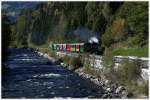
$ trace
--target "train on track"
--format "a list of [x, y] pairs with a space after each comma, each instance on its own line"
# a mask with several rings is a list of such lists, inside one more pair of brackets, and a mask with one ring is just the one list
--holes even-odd
[[80, 53], [88, 53], [92, 54], [103, 55], [104, 49], [104, 47], [101, 47], [101, 43], [97, 42], [93, 42], [93, 43], [88, 42], [86, 43], [67, 43], [57, 44], [53, 43], [49, 45], [49, 48], [55, 51], [69, 52]]
[[55, 51], [69, 52], [82, 53], [88, 53], [92, 54], [103, 55], [104, 49], [104, 48], [99, 46], [99, 44], [93, 43], [95, 44], [85, 43], [64, 43], [62, 44], [50, 44], [49, 47], [50, 48]]

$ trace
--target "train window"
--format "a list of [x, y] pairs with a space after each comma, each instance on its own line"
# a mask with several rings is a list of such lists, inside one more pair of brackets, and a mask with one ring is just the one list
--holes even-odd
[[73, 50], [73, 45], [71, 43], [70, 48], [71, 53]]
[[63, 47], [62, 49], [62, 44], [60, 44], [60, 51], [62, 51]]
[[74, 53], [75, 49], [75, 45], [72, 45], [72, 50]]
[[69, 46], [69, 51], [71, 52], [72, 47], [70, 43]]
[[57, 45], [57, 49], [59, 52], [60, 48], [59, 45]]
[[66, 51], [66, 44], [63, 44], [63, 51]]
[[56, 48], [55, 43], [53, 46], [53, 50], [57, 49]]
[[80, 52], [84, 52], [84, 45], [80, 45]]
[[67, 44], [67, 50], [68, 52], [71, 51], [71, 45], [69, 44]]
[[78, 43], [76, 46], [76, 51], [79, 52], [80, 50], [80, 45]]

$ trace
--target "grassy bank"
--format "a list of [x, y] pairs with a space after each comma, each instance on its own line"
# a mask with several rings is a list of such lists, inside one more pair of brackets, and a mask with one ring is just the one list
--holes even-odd
[[133, 56], [144, 57], [148, 57], [148, 47], [143, 47], [145, 48], [125, 48], [127, 49], [123, 48], [118, 48], [113, 50], [113, 55], [117, 55], [116, 56], [118, 55], [123, 56]]
[[48, 44], [46, 44], [38, 46], [30, 43], [29, 46], [30, 47], [36, 49], [37, 49], [41, 52], [46, 53], [50, 56], [56, 58], [57, 57], [55, 51], [52, 50], [48, 48]]

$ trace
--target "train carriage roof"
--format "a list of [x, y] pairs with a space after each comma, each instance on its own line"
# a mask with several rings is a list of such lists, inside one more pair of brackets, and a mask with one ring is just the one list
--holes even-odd
[[65, 44], [74, 45], [84, 45], [86, 43], [65, 43], [61, 44], [52, 44], [55, 45], [67, 45]]

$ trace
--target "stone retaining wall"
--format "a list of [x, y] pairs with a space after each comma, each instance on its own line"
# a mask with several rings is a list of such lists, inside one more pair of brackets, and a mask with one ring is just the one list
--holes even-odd
[[[142, 57], [140, 58], [141, 57], [127, 56], [114, 56], [113, 59], [115, 65], [114, 68], [118, 69], [116, 68], [121, 67], [121, 63], [125, 60], [127, 60], [131, 62], [135, 62], [138, 61], [140, 65], [141, 71], [141, 75], [144, 80], [149, 80], [149, 58]], [[90, 65], [94, 68], [98, 70], [100, 70], [104, 68], [104, 61], [102, 56], [91, 56], [87, 59], [91, 59], [87, 61], [90, 61]]]
[[[144, 80], [149, 80], [149, 58], [144, 57], [128, 56], [114, 56], [113, 59], [115, 65], [114, 68], [118, 69], [116, 68], [121, 67], [121, 65], [122, 61], [127, 60], [133, 62], [139, 61], [140, 63], [141, 71], [141, 75]], [[85, 56], [85, 60], [87, 59], [91, 59], [87, 61], [90, 61], [90, 65], [97, 70], [99, 70], [103, 68], [104, 68], [104, 63], [103, 56], [94, 55], [90, 55], [86, 58]], [[78, 56], [78, 54], [76, 53], [69, 53], [61, 52], [57, 52], [56, 54], [61, 57], [66, 56], [64, 55], [73, 56]], [[51, 58], [49, 58], [53, 60], [51, 61], [55, 61]]]

